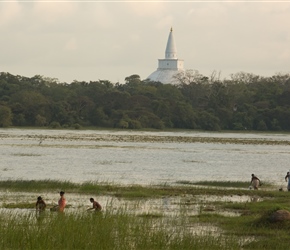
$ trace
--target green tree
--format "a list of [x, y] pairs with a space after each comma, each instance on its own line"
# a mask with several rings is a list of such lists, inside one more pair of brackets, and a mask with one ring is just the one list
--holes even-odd
[[26, 125], [35, 125], [36, 117], [38, 115], [40, 115], [44, 117], [47, 115], [48, 108], [48, 104], [47, 100], [42, 94], [37, 92], [37, 91], [23, 91], [15, 93], [11, 96], [10, 103], [18, 103], [20, 104], [22, 109], [23, 109], [22, 113], [25, 117]]
[[190, 105], [190, 104], [183, 102], [177, 102], [173, 105], [172, 110], [172, 123], [173, 123], [175, 128], [183, 128], [192, 129], [196, 128], [196, 117], [195, 113]]
[[12, 123], [12, 113], [10, 108], [5, 106], [0, 105], [0, 127], [9, 127]]
[[219, 131], [220, 129], [219, 123], [219, 119], [211, 113], [204, 111], [202, 111], [198, 113], [198, 124], [201, 129], [206, 130], [215, 131]]

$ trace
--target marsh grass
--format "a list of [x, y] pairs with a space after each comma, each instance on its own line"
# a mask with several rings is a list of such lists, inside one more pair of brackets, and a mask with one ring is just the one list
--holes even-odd
[[84, 193], [108, 195], [114, 196], [119, 198], [134, 199], [151, 198], [156, 197], [173, 196], [196, 195], [221, 195], [225, 196], [230, 195], [241, 195], [275, 197], [283, 197], [287, 196], [288, 192], [277, 192], [269, 183], [264, 183], [263, 188], [265, 190], [248, 190], [245, 186], [246, 182], [213, 182], [177, 183], [184, 185], [172, 186], [166, 184], [144, 186], [138, 185], [131, 185], [123, 186], [112, 183], [100, 182], [93, 182], [75, 183], [68, 181], [59, 181], [46, 179], [48, 180], [8, 180], [0, 181], [0, 190], [26, 192], [38, 192], [42, 191], [49, 192], [54, 192], [62, 190], [73, 193]]
[[50, 190], [54, 190], [52, 191], [59, 190], [73, 190], [80, 187], [78, 186], [80, 185], [67, 181], [43, 180], [40, 181], [36, 180], [6, 180], [4, 181], [0, 181], [0, 189], [15, 191], [33, 191]]
[[[175, 186], [164, 185], [156, 186], [121, 186], [107, 183], [89, 182], [78, 184], [46, 180], [47, 181], [0, 181], [0, 189], [35, 192], [37, 190], [47, 191], [65, 188], [67, 192], [73, 192], [81, 194], [106, 194], [124, 199], [133, 199], [136, 204], [136, 209], [125, 205], [117, 208], [108, 204], [103, 212], [98, 214], [68, 209], [63, 215], [46, 211], [38, 217], [33, 208], [35, 203], [28, 202], [13, 204], [3, 202], [2, 207], [8, 208], [8, 212], [0, 211], [0, 249], [119, 249], [230, 249], [288, 249], [290, 222], [274, 223], [269, 221], [270, 214], [279, 209], [285, 209], [290, 211], [290, 192], [280, 192], [276, 190], [254, 190], [240, 189], [233, 183], [226, 182], [227, 187], [235, 185], [234, 189], [206, 185], [202, 187], [193, 185]], [[145, 198], [185, 197], [179, 201], [179, 213], [167, 215], [160, 210], [138, 213], [138, 202]], [[196, 215], [188, 214], [187, 204], [188, 197], [194, 197], [200, 195], [205, 197], [213, 195], [219, 197], [244, 195], [254, 198], [247, 202], [238, 202], [215, 200], [206, 202], [198, 199], [189, 199], [190, 203], [197, 202], [201, 209]], [[205, 231], [204, 234], [199, 234], [194, 231], [200, 225], [219, 228], [218, 232]], [[218, 213], [220, 211], [238, 211], [241, 216], [225, 216]], [[13, 208], [21, 208], [21, 213], [17, 214], [18, 210]], [[203, 205], [213, 210], [202, 209]]]
[[[235, 188], [248, 188], [250, 183], [250, 182], [232, 181], [201, 181], [197, 182], [181, 181], [176, 182], [179, 184], [190, 185], [204, 186], [215, 187]], [[263, 185], [269, 187], [267, 188], [272, 187], [271, 183], [263, 183]]]
[[7, 191], [18, 191], [25, 192], [23, 191], [31, 192], [46, 191], [44, 192], [54, 191], [52, 192], [63, 190], [67, 192], [84, 193], [88, 193], [99, 194], [99, 193], [112, 195], [117, 197], [121, 197], [130, 199], [140, 198], [155, 197], [167, 195], [178, 195], [185, 190], [178, 188], [173, 188], [165, 185], [157, 186], [142, 186], [138, 185], [124, 186], [116, 185], [112, 183], [98, 182], [94, 182], [74, 183], [67, 181], [43, 180], [6, 180], [4, 181], [0, 181], [0, 189]]
[[174, 223], [181, 218], [175, 218], [171, 221], [158, 220], [154, 217], [148, 216], [143, 217], [132, 215], [121, 209], [116, 212], [107, 211], [104, 213], [93, 213], [63, 214], [51, 213], [40, 215], [43, 217], [38, 217], [32, 214], [24, 216], [9, 214], [1, 215], [0, 226], [0, 235], [1, 233], [0, 246], [1, 249], [111, 249], [122, 249], [126, 250], [135, 249], [239, 249], [238, 239], [234, 236], [226, 237], [210, 235], [203, 236], [193, 235], [191, 231], [191, 227], [177, 226], [169, 223]]
[[289, 198], [290, 196], [282, 198], [280, 197], [274, 198], [269, 198], [265, 199], [261, 202], [256, 202], [236, 203], [225, 203], [221, 206], [226, 209], [233, 209], [243, 211], [247, 214], [264, 216], [264, 214], [268, 214], [278, 210], [286, 210], [290, 211], [290, 205]]
[[143, 213], [137, 216], [140, 216], [138, 217], [151, 218], [159, 218], [163, 217], [163, 214], [159, 213]]
[[[270, 221], [270, 215], [275, 211], [282, 209], [290, 211], [290, 205], [289, 198], [290, 194], [286, 192], [276, 192], [276, 195], [270, 192], [268, 197], [259, 202], [253, 202], [239, 203], [225, 202], [221, 205], [223, 209], [238, 210], [241, 214], [241, 216], [235, 217], [226, 217], [219, 215], [204, 213], [203, 212], [198, 215], [199, 221], [203, 223], [215, 223], [224, 230], [225, 234], [229, 233], [247, 239], [253, 239], [243, 244], [243, 249], [288, 249], [287, 239], [289, 239], [290, 221], [283, 221], [274, 223]], [[263, 195], [263, 191], [259, 191], [259, 195]]]
[[[260, 213], [251, 213], [234, 218], [228, 217], [223, 218], [219, 217], [216, 218], [216, 223], [226, 232], [230, 232], [236, 236], [245, 238], [245, 239], [254, 237], [254, 240], [243, 245], [243, 249], [278, 249], [280, 250], [285, 249], [289, 249], [289, 241], [289, 236], [290, 222], [288, 221], [281, 222], [275, 223], [270, 222], [269, 215], [274, 211], [269, 211], [260, 211]], [[202, 221], [208, 221], [207, 215], [203, 215], [204, 218], [200, 217]]]
[[3, 203], [2, 207], [5, 208], [12, 209], [16, 208], [23, 209], [31, 209], [35, 208], [35, 203]]

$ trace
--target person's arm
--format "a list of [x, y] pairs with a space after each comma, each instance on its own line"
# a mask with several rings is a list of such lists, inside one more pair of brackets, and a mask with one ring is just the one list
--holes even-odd
[[95, 209], [94, 208], [94, 204], [93, 207], [87, 209], [87, 211]]
[[59, 204], [57, 204], [52, 207], [53, 208], [59, 207]]

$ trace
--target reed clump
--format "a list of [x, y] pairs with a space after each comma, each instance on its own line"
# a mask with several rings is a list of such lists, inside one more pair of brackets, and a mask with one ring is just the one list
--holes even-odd
[[122, 249], [126, 250], [135, 249], [239, 249], [238, 239], [233, 236], [224, 238], [220, 236], [210, 235], [203, 236], [192, 234], [191, 227], [169, 224], [181, 218], [175, 218], [171, 221], [157, 220], [149, 216], [143, 217], [133, 215], [121, 209], [117, 211], [107, 211], [103, 213], [78, 213], [64, 214], [50, 213], [22, 215], [9, 213], [1, 214], [0, 227], [0, 235], [1, 233], [0, 246], [1, 249], [105, 249]]

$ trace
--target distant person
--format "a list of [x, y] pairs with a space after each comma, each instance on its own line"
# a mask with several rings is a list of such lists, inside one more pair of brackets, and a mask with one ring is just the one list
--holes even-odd
[[90, 202], [93, 204], [92, 208], [87, 209], [90, 210], [101, 211], [102, 210], [102, 206], [96, 201], [92, 198], [90, 198]]
[[288, 183], [287, 188], [289, 192], [290, 190], [290, 172], [287, 172], [287, 173], [285, 177], [285, 181], [287, 182], [288, 180]]
[[52, 208], [51, 207], [51, 211], [56, 211], [63, 212], [66, 205], [66, 200], [64, 196], [65, 192], [64, 191], [60, 191], [60, 198], [58, 202], [58, 205], [57, 205]]
[[46, 204], [40, 195], [37, 199], [36, 206], [36, 210], [39, 211], [44, 211], [46, 207]]
[[64, 196], [65, 192], [63, 191], [61, 191], [60, 194], [60, 198], [58, 202], [58, 211], [63, 212], [66, 205], [66, 200]]
[[260, 185], [261, 187], [261, 182], [259, 178], [253, 174], [251, 176], [251, 181], [250, 185], [255, 189], [257, 190]]

